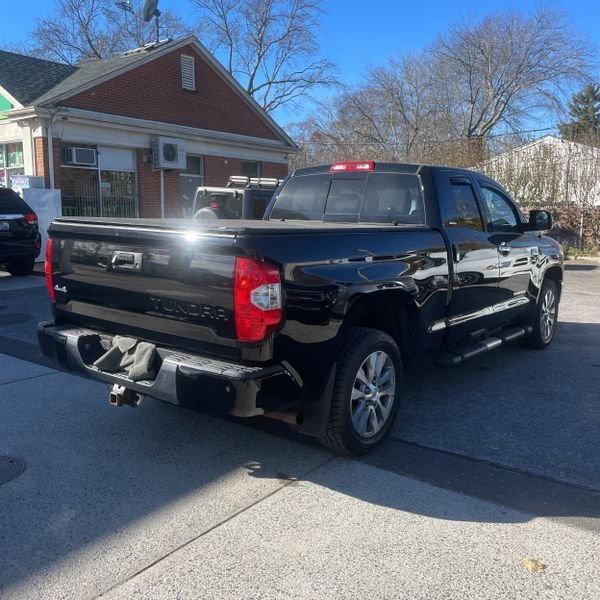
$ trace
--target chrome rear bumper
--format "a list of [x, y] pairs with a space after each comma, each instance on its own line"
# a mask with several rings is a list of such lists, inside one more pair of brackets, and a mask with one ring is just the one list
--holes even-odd
[[67, 325], [55, 325], [53, 321], [38, 324], [38, 337], [42, 353], [64, 370], [72, 371], [111, 385], [117, 384], [133, 391], [179, 405], [187, 406], [200, 404], [211, 412], [227, 413], [238, 417], [249, 417], [263, 414], [264, 410], [256, 405], [256, 397], [263, 380], [281, 376], [293, 378], [289, 371], [282, 365], [259, 367], [249, 366], [160, 347], [156, 348], [159, 360], [156, 378], [151, 381], [133, 381], [122, 374], [105, 372], [92, 365], [98, 356], [96, 348], [100, 347], [100, 341], [110, 341], [111, 335], [89, 329]]

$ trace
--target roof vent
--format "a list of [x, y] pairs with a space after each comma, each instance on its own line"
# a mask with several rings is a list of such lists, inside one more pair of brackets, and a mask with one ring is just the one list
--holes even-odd
[[126, 56], [148, 52], [149, 52], [171, 42], [172, 42], [172, 38], [161, 39], [159, 42], [151, 42], [140, 47], [125, 51], [120, 56]]
[[181, 74], [182, 88], [185, 90], [196, 91], [195, 70], [195, 61], [194, 57], [185, 55], [181, 55]]

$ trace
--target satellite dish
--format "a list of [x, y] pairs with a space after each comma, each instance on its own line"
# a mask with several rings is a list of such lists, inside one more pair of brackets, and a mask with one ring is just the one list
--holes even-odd
[[133, 13], [133, 9], [131, 4], [131, 0], [120, 0], [115, 2], [115, 5], [125, 11], [131, 13]]
[[151, 21], [153, 17], [158, 16], [156, 13], [158, 12], [158, 0], [145, 0], [142, 12], [142, 17], [145, 22]]

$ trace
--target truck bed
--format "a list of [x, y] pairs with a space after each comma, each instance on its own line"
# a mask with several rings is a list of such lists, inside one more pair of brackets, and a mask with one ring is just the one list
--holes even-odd
[[[307, 221], [281, 221], [227, 220], [206, 222], [182, 219], [124, 219], [63, 217], [54, 221], [49, 230], [54, 243], [54, 288], [56, 292], [55, 317], [57, 323], [93, 328], [107, 333], [131, 336], [158, 344], [225, 359], [267, 364], [276, 352], [276, 344], [285, 345], [297, 330], [307, 329], [327, 338], [329, 334], [327, 324], [334, 316], [334, 302], [344, 300], [342, 281], [354, 292], [389, 279], [389, 286], [406, 285], [416, 294], [413, 273], [420, 269], [419, 277], [431, 277], [446, 269], [447, 250], [440, 233], [424, 226], [383, 224], [356, 224]], [[236, 340], [234, 301], [234, 275], [237, 257], [249, 257], [274, 266], [281, 272], [285, 307], [283, 327], [274, 335], [255, 345]], [[138, 261], [138, 265], [119, 263], [120, 258]], [[445, 296], [440, 288], [440, 303]]]

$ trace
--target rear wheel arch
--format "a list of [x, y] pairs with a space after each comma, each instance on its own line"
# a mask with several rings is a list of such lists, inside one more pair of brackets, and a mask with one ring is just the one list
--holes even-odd
[[[349, 330], [343, 347], [338, 357], [325, 426], [318, 436], [319, 441], [335, 452], [345, 455], [358, 455], [367, 453], [384, 439], [394, 423], [402, 396], [403, 384], [403, 365], [399, 348], [391, 336], [379, 330], [358, 326]], [[353, 404], [354, 400], [354, 387], [358, 381], [357, 377], [362, 364], [375, 353], [388, 357], [392, 365], [393, 389], [389, 398], [390, 402], [379, 428], [367, 436], [361, 434], [354, 426]], [[363, 399], [372, 403], [381, 397], [379, 379], [377, 375], [374, 387], [371, 385], [371, 393], [376, 393], [375, 400]], [[366, 383], [364, 375], [359, 380]]]
[[348, 332], [358, 327], [362, 327], [381, 331], [389, 335], [396, 343], [400, 350], [404, 364], [407, 364], [414, 355], [416, 350], [417, 324], [417, 308], [412, 297], [408, 293], [388, 292], [378, 292], [369, 294], [365, 294], [353, 301], [346, 310], [343, 321], [342, 332]]

